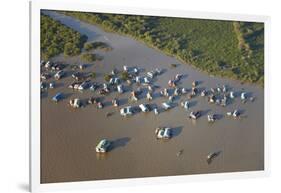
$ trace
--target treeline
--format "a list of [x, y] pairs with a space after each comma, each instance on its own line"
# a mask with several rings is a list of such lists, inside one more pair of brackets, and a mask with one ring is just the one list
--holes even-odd
[[[140, 16], [114, 14], [100, 14], [80, 12], [63, 12], [64, 14], [72, 16], [80, 20], [91, 24], [95, 24], [100, 26], [106, 30], [128, 35], [134, 38], [142, 41], [153, 47], [157, 48], [168, 54], [175, 56], [179, 59], [213, 75], [218, 75], [238, 79], [244, 82], [253, 82], [263, 85], [264, 74], [263, 71], [264, 66], [263, 51], [263, 24], [259, 23], [240, 23], [239, 29], [242, 35], [238, 37], [232, 21], [223, 21], [192, 19], [172, 18], [164, 17]], [[245, 45], [249, 45], [249, 55], [245, 57], [245, 50], [239, 48], [239, 38], [244, 38]]]
[[41, 13], [41, 57], [46, 60], [63, 52], [65, 56], [74, 56], [80, 54], [84, 44], [87, 40], [87, 36], [83, 35], [82, 35], [78, 32], [66, 26], [59, 22], [54, 20], [50, 17]]

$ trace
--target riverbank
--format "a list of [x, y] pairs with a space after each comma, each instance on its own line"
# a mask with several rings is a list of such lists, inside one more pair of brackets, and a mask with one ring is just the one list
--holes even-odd
[[[251, 28], [252, 34], [259, 34], [255, 38], [250, 34], [238, 37], [234, 27], [233, 22], [213, 21], [198, 20], [186, 19], [183, 23], [183, 19], [177, 18], [164, 18], [136, 16], [116, 16], [112, 14], [99, 14], [75, 12], [61, 12], [64, 14], [69, 15], [87, 23], [98, 25], [107, 31], [117, 33], [128, 36], [144, 43], [149, 46], [159, 50], [171, 56], [175, 57], [182, 62], [192, 66], [210, 75], [215, 76], [225, 77], [237, 80], [243, 83], [254, 83], [263, 87], [264, 82], [263, 47], [263, 26], [255, 22], [252, 27], [249, 23]], [[239, 48], [239, 41], [243, 37], [250, 39], [256, 39], [257, 42], [251, 42], [254, 50], [250, 50], [252, 54], [245, 57], [244, 50]], [[120, 18], [118, 17], [122, 17], [122, 24], [115, 25]], [[244, 27], [242, 31], [247, 31], [248, 29]], [[186, 29], [182, 27], [177, 27], [185, 25]], [[177, 25], [170, 23], [179, 23]], [[166, 28], [163, 26], [171, 26]]]

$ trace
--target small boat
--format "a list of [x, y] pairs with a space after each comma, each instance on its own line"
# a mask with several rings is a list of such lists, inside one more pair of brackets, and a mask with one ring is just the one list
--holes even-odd
[[215, 157], [220, 156], [218, 155], [222, 152], [221, 151], [218, 151], [210, 153], [207, 155], [207, 163], [210, 164], [211, 164], [211, 163]]
[[78, 108], [82, 107], [82, 103], [80, 99], [78, 98], [74, 98], [76, 99], [71, 99], [69, 102], [70, 106], [74, 108]]
[[201, 93], [202, 98], [203, 97], [206, 96], [206, 90], [203, 90]]
[[181, 91], [182, 94], [186, 94], [188, 92], [186, 88], [182, 88]]
[[196, 87], [197, 85], [197, 81], [193, 81], [192, 83], [192, 87]]
[[149, 112], [150, 110], [149, 105], [147, 104], [140, 104], [139, 107], [140, 108], [142, 112]]
[[169, 96], [169, 99], [167, 99], [171, 102], [173, 102], [175, 98], [174, 96]]
[[104, 106], [102, 102], [98, 102], [97, 105], [97, 107], [98, 109], [102, 109]]
[[211, 114], [210, 114], [208, 115], [207, 116], [208, 122], [214, 122], [215, 120], [215, 115]]
[[181, 74], [176, 74], [175, 79], [176, 81], [180, 81], [183, 75]]
[[255, 97], [250, 97], [250, 101], [253, 102], [255, 101]]
[[55, 88], [55, 83], [54, 82], [50, 82], [49, 85], [50, 90], [51, 89]]
[[172, 107], [171, 102], [169, 101], [167, 102], [162, 103], [163, 108], [166, 110], [173, 108]]
[[152, 100], [153, 99], [152, 94], [153, 93], [148, 92], [146, 96], [147, 100]]
[[92, 83], [89, 89], [92, 91], [96, 91], [98, 88], [98, 84]]
[[120, 113], [121, 115], [127, 117], [125, 116], [133, 115], [133, 108], [130, 106], [120, 109]]
[[120, 92], [120, 94], [124, 92], [123, 85], [119, 84], [121, 85], [117, 85], [117, 90], [119, 94]]
[[227, 112], [227, 114], [226, 112], [227, 116], [232, 116], [232, 112]]
[[159, 112], [157, 108], [154, 109], [154, 114], [157, 115], [159, 114]]
[[90, 97], [88, 100], [88, 104], [94, 104], [98, 103], [99, 99], [94, 97]]
[[115, 107], [118, 107], [119, 106], [119, 102], [118, 101], [115, 97], [112, 101], [112, 105]]
[[232, 113], [233, 117], [238, 117], [240, 114], [241, 113], [237, 110], [234, 110], [233, 115]]
[[189, 116], [189, 118], [196, 120], [197, 119], [201, 116], [201, 112], [199, 111], [192, 111]]
[[226, 85], [223, 85], [222, 91], [225, 93], [227, 92], [227, 88]]
[[181, 150], [178, 152], [177, 152], [176, 156], [178, 157], [182, 155], [183, 151], [183, 149]]
[[186, 110], [190, 109], [189, 108], [189, 101], [187, 100], [188, 101], [181, 102], [181, 106]]
[[181, 90], [179, 88], [175, 88], [174, 93], [175, 96], [177, 96], [181, 95]]
[[172, 133], [170, 128], [160, 127], [158, 128], [156, 128], [155, 132], [157, 140], [158, 139], [170, 139], [172, 137]]
[[235, 95], [233, 91], [231, 91], [230, 94], [230, 98], [233, 99], [235, 98]]
[[60, 93], [57, 93], [53, 98], [52, 96], [52, 101], [56, 102], [56, 103], [63, 99], [63, 94], [59, 92]]
[[226, 116], [231, 116], [235, 118], [239, 117], [241, 113], [240, 114], [239, 110], [235, 109], [237, 110], [234, 110], [232, 113], [231, 111], [226, 113], [228, 115]]
[[58, 71], [54, 76], [54, 77], [57, 81], [58, 80], [62, 78], [65, 74], [66, 73], [62, 70]]
[[247, 93], [243, 92], [241, 94], [241, 100], [246, 100], [246, 94]]
[[96, 147], [96, 152], [99, 153], [104, 153], [108, 152], [109, 148], [110, 148], [112, 143], [108, 140], [106, 139], [102, 139], [98, 144]]

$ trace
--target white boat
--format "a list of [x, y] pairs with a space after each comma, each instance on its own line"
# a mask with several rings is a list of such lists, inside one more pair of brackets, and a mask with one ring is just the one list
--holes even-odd
[[160, 128], [156, 128], [155, 132], [157, 140], [158, 139], [170, 139], [172, 137], [172, 133], [170, 128], [168, 128], [162, 127], [164, 128], [158, 127]]
[[120, 113], [121, 115], [127, 117], [125, 116], [133, 115], [133, 110], [131, 106], [127, 106], [127, 107], [120, 109]]
[[186, 110], [190, 109], [189, 108], [189, 101], [185, 101], [181, 103], [181, 106]]
[[200, 111], [192, 111], [189, 116], [189, 118], [194, 119], [194, 120], [198, 119], [201, 115]]
[[153, 98], [151, 93], [149, 91], [146, 96], [147, 100], [152, 100]]
[[87, 81], [82, 82], [79, 86], [78, 89], [79, 90], [84, 90], [88, 88], [89, 86], [89, 82]]
[[122, 86], [121, 84], [117, 86], [117, 89], [118, 93], [123, 93], [124, 92], [123, 85]]
[[208, 115], [207, 116], [208, 122], [214, 122], [215, 120], [215, 115], [210, 114]]
[[235, 95], [233, 91], [231, 91], [230, 94], [230, 98], [233, 99], [235, 98]]
[[106, 153], [109, 149], [111, 145], [111, 142], [106, 139], [102, 139], [98, 144], [96, 147], [96, 152], [99, 153]]
[[69, 102], [70, 106], [74, 108], [78, 108], [82, 107], [82, 104], [80, 99], [78, 98], [74, 98], [76, 99], [71, 99]]
[[148, 77], [144, 77], [143, 79], [145, 84], [150, 84], [150, 79], [149, 81]]
[[171, 109], [172, 108], [171, 103], [172, 102], [167, 101], [169, 102], [166, 102], [162, 103], [163, 108], [166, 110]]
[[97, 105], [97, 107], [98, 109], [102, 109], [104, 106], [102, 102], [98, 102]]
[[159, 114], [159, 112], [157, 108], [154, 109], [154, 114], [157, 115]]
[[123, 68], [123, 70], [127, 72], [128, 70], [128, 66], [124, 65]]
[[241, 100], [245, 100], [246, 98], [246, 94], [247, 93], [243, 92], [241, 94]]
[[66, 73], [62, 70], [58, 71], [54, 76], [54, 78], [58, 80], [62, 78], [65, 74]]
[[147, 104], [140, 104], [139, 107], [140, 108], [142, 112], [149, 112], [149, 108]]
[[241, 113], [237, 110], [234, 110], [233, 115], [232, 113], [233, 117], [238, 117], [240, 114]]
[[206, 96], [206, 90], [203, 90], [201, 93], [202, 98], [203, 97]]

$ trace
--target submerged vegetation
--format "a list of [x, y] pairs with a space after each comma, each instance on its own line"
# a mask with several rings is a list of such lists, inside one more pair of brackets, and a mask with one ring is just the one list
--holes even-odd
[[[144, 42], [150, 46], [161, 50], [170, 55], [176, 56], [180, 60], [190, 64], [201, 70], [213, 75], [218, 75], [232, 78], [247, 82], [257, 83], [263, 86], [264, 76], [264, 24], [258, 23], [207, 20], [197, 19], [170, 18], [166, 17], [140, 16], [113, 14], [101, 14], [81, 12], [63, 12], [63, 13], [74, 17], [82, 21], [92, 24], [96, 24], [108, 31], [116, 32], [127, 35]], [[93, 45], [89, 45], [87, 49], [94, 49]]]
[[48, 59], [59, 54], [64, 53], [65, 56], [73, 56], [77, 55], [81, 53], [81, 49], [86, 41], [87, 40], [87, 36], [81, 34], [66, 26], [59, 22], [54, 20], [50, 17], [43, 14], [41, 14], [41, 55], [42, 59]]
[[104, 42], [88, 42], [84, 44], [84, 48], [86, 51], [95, 50], [99, 49], [100, 50], [108, 51], [112, 49], [109, 45]]
[[82, 53], [84, 54], [80, 54], [82, 55], [80, 56], [83, 61], [88, 62], [93, 62], [97, 60], [98, 60], [98, 56], [96, 54], [90, 53]]

